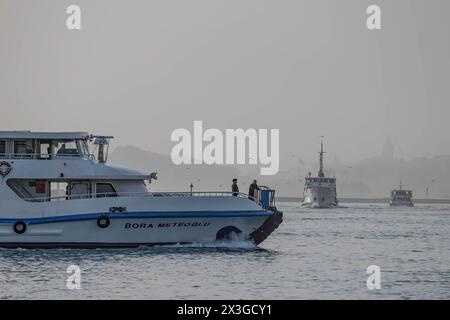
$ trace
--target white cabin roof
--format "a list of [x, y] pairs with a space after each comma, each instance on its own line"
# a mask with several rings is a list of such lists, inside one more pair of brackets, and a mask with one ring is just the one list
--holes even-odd
[[0, 131], [0, 139], [28, 139], [63, 140], [81, 140], [88, 139], [90, 135], [85, 132], [42, 132], [20, 131]]
[[69, 161], [56, 159], [51, 161], [43, 160], [16, 160], [11, 164], [13, 169], [7, 177], [14, 179], [57, 180], [61, 179], [76, 180], [117, 180], [147, 180], [151, 175], [145, 174], [137, 170], [122, 166], [116, 165], [110, 165], [100, 164], [96, 161], [76, 160]]

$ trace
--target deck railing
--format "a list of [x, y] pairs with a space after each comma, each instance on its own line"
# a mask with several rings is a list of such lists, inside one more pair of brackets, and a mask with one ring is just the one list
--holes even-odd
[[30, 202], [50, 202], [55, 201], [74, 200], [96, 198], [134, 197], [200, 197], [211, 197], [230, 196], [234, 196], [242, 198], [247, 198], [256, 202], [260, 205], [260, 200], [243, 193], [227, 192], [222, 191], [190, 192], [152, 192], [133, 192], [111, 193], [84, 194], [74, 195], [69, 195], [49, 197], [43, 197], [37, 198], [31, 197], [24, 197], [23, 199]]
[[24, 153], [0, 153], [0, 159], [13, 160], [40, 160], [71, 159], [76, 159], [95, 160], [95, 154], [46, 154]]

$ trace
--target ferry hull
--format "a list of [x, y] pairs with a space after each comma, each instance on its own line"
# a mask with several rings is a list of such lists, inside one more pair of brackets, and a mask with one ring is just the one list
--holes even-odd
[[305, 193], [304, 200], [301, 205], [307, 208], [330, 208], [337, 207], [338, 204], [336, 200], [336, 196], [333, 189], [323, 188], [319, 188], [315, 187], [317, 188], [312, 188], [308, 189]]
[[390, 206], [401, 206], [412, 207], [415, 205], [411, 202], [401, 202], [389, 201]]
[[[218, 240], [236, 239], [253, 241], [256, 245], [265, 240], [269, 234], [275, 230], [282, 221], [282, 213], [263, 209], [247, 199], [236, 199], [228, 196], [229, 202], [244, 203], [246, 208], [219, 211], [215, 210], [189, 211], [147, 211], [119, 213], [105, 212], [82, 214], [62, 214], [45, 217], [36, 217], [5, 219], [0, 219], [0, 247], [47, 248], [61, 247], [72, 248], [132, 247], [184, 243], [209, 243]], [[26, 230], [20, 234], [13, 227], [18, 223], [26, 224]], [[187, 199], [186, 205], [193, 199]], [[183, 199], [176, 199], [175, 203]]]
[[252, 240], [251, 234], [260, 227], [272, 214], [262, 214], [253, 216], [241, 217], [220, 217], [216, 218], [199, 216], [190, 218], [110, 218], [110, 225], [104, 229], [99, 229], [95, 219], [79, 221], [55, 222], [50, 223], [28, 224], [25, 234], [17, 234], [13, 229], [13, 224], [0, 225], [0, 247], [73, 247], [77, 248], [88, 247], [131, 247], [183, 243], [207, 243], [220, 240], [219, 235], [220, 231], [225, 229], [225, 237], [235, 237], [245, 240]]

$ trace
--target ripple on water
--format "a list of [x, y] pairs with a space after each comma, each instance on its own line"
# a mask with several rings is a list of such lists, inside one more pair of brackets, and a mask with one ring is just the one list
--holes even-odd
[[[394, 209], [384, 204], [346, 204], [336, 209], [318, 210], [300, 208], [297, 203], [280, 203], [279, 208], [285, 212], [284, 223], [263, 243], [257, 247], [250, 242], [240, 240], [236, 241], [204, 244], [200, 243], [129, 249], [104, 249], [86, 250], [0, 249], [0, 299], [55, 299], [130, 299], [284, 299], [396, 299], [437, 299], [450, 298], [450, 236], [447, 231], [450, 224], [450, 205], [431, 205]], [[382, 289], [374, 291], [366, 290], [366, 270], [369, 265], [377, 265], [381, 268]], [[77, 264], [81, 268], [82, 290], [67, 290], [67, 267], [71, 264]]]

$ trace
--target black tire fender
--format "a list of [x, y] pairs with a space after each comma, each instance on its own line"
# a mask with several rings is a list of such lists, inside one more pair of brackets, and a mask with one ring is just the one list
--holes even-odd
[[235, 226], [228, 226], [219, 230], [216, 235], [216, 240], [231, 240], [231, 237], [232, 233], [239, 234], [243, 232]]
[[23, 221], [18, 221], [14, 223], [13, 228], [14, 232], [18, 234], [22, 234], [26, 231], [27, 227], [26, 223]]
[[97, 220], [97, 225], [98, 227], [103, 229], [107, 228], [110, 224], [110, 220], [108, 216], [106, 215], [101, 215]]

